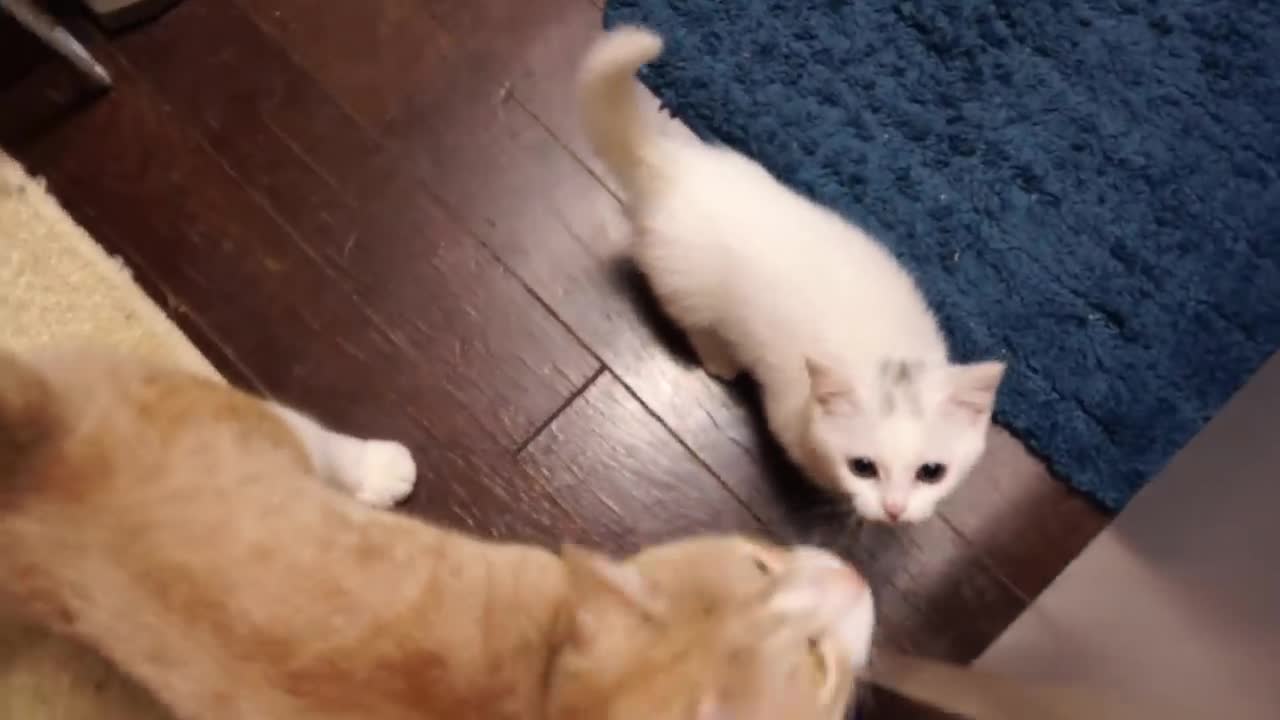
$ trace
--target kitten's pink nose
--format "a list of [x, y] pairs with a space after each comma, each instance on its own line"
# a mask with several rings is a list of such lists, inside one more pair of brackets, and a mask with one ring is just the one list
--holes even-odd
[[883, 509], [887, 517], [893, 522], [897, 522], [905, 512], [905, 504], [899, 502], [887, 500], [883, 502]]

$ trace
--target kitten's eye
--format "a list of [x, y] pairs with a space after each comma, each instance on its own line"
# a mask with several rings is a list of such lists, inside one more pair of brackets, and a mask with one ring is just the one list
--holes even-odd
[[878, 477], [878, 469], [875, 463], [870, 459], [863, 457], [855, 457], [849, 461], [848, 465], [851, 472], [855, 475], [862, 478], [873, 479]]
[[927, 463], [920, 466], [917, 471], [916, 476], [917, 480], [926, 483], [936, 483], [943, 479], [946, 473], [946, 466], [939, 463]]

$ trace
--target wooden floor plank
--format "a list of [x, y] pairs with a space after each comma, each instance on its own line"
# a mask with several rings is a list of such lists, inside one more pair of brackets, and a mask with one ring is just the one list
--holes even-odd
[[[250, 364], [263, 389], [354, 433], [403, 439], [419, 458], [420, 484], [412, 508], [428, 517], [493, 534], [552, 541], [574, 523], [545, 493], [531, 492], [536, 484], [519, 482], [513, 461], [495, 441], [474, 405], [485, 401], [450, 378], [455, 365], [430, 366], [395, 333], [372, 323], [346, 290], [289, 239], [289, 230], [269, 214], [212, 152], [122, 66], [115, 65], [118, 85], [112, 94], [17, 153], [48, 179], [52, 190], [84, 226], [110, 250], [144, 260], [136, 269], [163, 282], [188, 312]], [[506, 372], [490, 368], [488, 381], [499, 384]]]
[[[600, 10], [581, 0], [557, 0], [553, 2], [530, 3], [524, 7], [541, 9], [541, 16], [523, 17], [511, 22], [507, 34], [529, 34], [522, 27], [534, 22], [539, 26], [538, 42], [532, 45], [521, 62], [508, 67], [512, 96], [604, 182], [618, 194], [615, 182], [591, 150], [579, 123], [575, 81], [579, 65], [586, 49], [603, 31]], [[466, 15], [481, 12], [484, 7], [496, 5], [491, 2], [466, 3], [450, 1], [433, 5], [439, 8], [450, 8], [453, 15]], [[649, 92], [641, 92], [638, 96], [655, 113], [660, 104]]]
[[372, 128], [378, 128], [393, 115], [404, 97], [404, 78], [431, 78], [437, 64], [436, 57], [456, 40], [442, 32], [422, 8], [421, 0], [377, 0], [373, 2], [332, 2], [328, 0], [235, 0], [273, 31], [302, 64], [312, 70], [353, 115]]
[[[123, 38], [113, 47], [131, 69], [154, 87], [178, 116], [193, 124], [237, 178], [260, 197], [324, 270], [349, 287], [349, 299], [418, 355], [423, 367], [449, 368], [441, 377], [467, 398], [471, 413], [488, 417], [488, 426], [507, 448], [517, 447], [596, 370], [597, 363], [552, 316], [532, 301], [524, 287], [415, 183], [395, 180], [413, 174], [384, 171], [395, 167], [359, 123], [355, 121], [251, 21], [230, 3], [183, 3], [159, 22]], [[377, 194], [362, 191], [377, 167]]]
[[1052, 476], [1042, 461], [1030, 454], [1023, 444], [1000, 427], [989, 433], [987, 452], [968, 482], [945, 505], [946, 520], [985, 555], [994, 568], [1027, 599], [1035, 599], [1109, 522], [1109, 517], [1089, 500]]
[[[399, 153], [387, 152], [364, 136], [364, 124], [349, 116], [315, 86], [308, 85], [311, 77], [230, 5], [180, 7], [153, 33], [142, 31], [118, 42], [117, 51], [156, 87], [174, 109], [196, 124], [242, 181], [263, 193], [269, 204], [290, 219], [305, 223], [308, 209], [340, 217], [340, 200], [360, 210], [360, 217], [390, 217], [405, 225], [423, 226], [421, 205], [431, 206], [431, 195], [413, 173], [406, 173]], [[698, 483], [709, 483], [710, 495], [703, 489], [699, 504], [687, 511], [705, 520], [735, 504], [705, 471], [689, 479], [690, 491], [698, 491]], [[258, 79], [217, 82], [218, 75], [240, 66], [257, 68]], [[668, 527], [667, 536], [707, 525], [693, 522], [672, 525], [673, 519], [655, 519], [655, 527]], [[348, 271], [356, 277], [386, 277], [380, 268], [348, 264]], [[305, 169], [281, 151], [272, 134], [281, 135], [306, 163]], [[305, 233], [310, 244], [324, 248], [326, 244], [322, 222]], [[328, 132], [316, 132], [308, 118], [322, 117]], [[502, 317], [488, 317], [486, 321], [492, 329], [505, 330]], [[614, 500], [623, 500], [629, 511], [634, 491], [629, 489]], [[442, 240], [440, 252], [447, 253], [461, 240]], [[651, 438], [667, 432], [655, 423]], [[289, 22], [289, 17], [272, 16], [276, 22]], [[508, 306], [519, 304], [499, 296]], [[678, 449], [676, 442], [667, 435], [667, 442]]]
[[[554, 142], [546, 143], [547, 135], [535, 124], [529, 124], [530, 116], [501, 95], [501, 86], [483, 84], [484, 69], [471, 65], [463, 72], [452, 55], [442, 54], [426, 78], [403, 77], [407, 107], [428, 107], [429, 132], [438, 135], [428, 153], [397, 141], [395, 132], [387, 133], [388, 154], [418, 171], [419, 181], [448, 202], [451, 209], [528, 283], [532, 274], [521, 271], [523, 261], [546, 258], [554, 262], [562, 255], [556, 249], [578, 241], [566, 234], [557, 209], [604, 200], [598, 207], [616, 217], [617, 207], [588, 174], [586, 187], [561, 183], [557, 169], [577, 162]], [[584, 294], [589, 303], [606, 298], [609, 305], [597, 308], [605, 318], [636, 315], [627, 298], [613, 291]], [[588, 288], [609, 287], [618, 279], [608, 274], [600, 275], [594, 255], [587, 266], [592, 272], [570, 277], [585, 283]], [[385, 174], [357, 184], [373, 194], [357, 202], [377, 203], [388, 194]], [[259, 5], [245, 4], [267, 28], [298, 26], [277, 8], [269, 19], [256, 14]], [[327, 175], [334, 171], [323, 145], [304, 149]], [[490, 118], [514, 114], [525, 126], [495, 125]], [[280, 43], [306, 42], [305, 37], [294, 32], [279, 34]], [[554, 273], [552, 282], [562, 288], [565, 267], [545, 266]], [[328, 54], [318, 67], [307, 67], [319, 78], [327, 77]], [[308, 57], [306, 50], [289, 48], [294, 57]], [[641, 340], [646, 352], [664, 353]], [[477, 165], [477, 156], [497, 162]], [[538, 183], [540, 174], [556, 182]], [[363, 37], [369, 30], [358, 30], [352, 36]], [[636, 324], [629, 322], [624, 326], [628, 334]], [[529, 193], [531, 187], [539, 187], [544, 193]], [[530, 148], [541, 154], [534, 157], [525, 152]], [[549, 206], [547, 194], [555, 196]]]
[[[521, 462], [552, 489], [574, 516], [592, 519], [592, 539], [627, 553], [653, 543], [690, 535], [714, 532], [734, 532], [767, 537], [767, 531], [747, 510], [731, 500], [702, 464], [678, 442], [614, 376], [605, 372], [520, 454]], [[626, 498], [626, 504], [619, 504], [616, 498]]]

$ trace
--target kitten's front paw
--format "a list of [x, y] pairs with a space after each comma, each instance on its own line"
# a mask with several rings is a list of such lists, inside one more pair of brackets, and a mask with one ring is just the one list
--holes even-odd
[[356, 499], [365, 504], [380, 508], [389, 508], [407, 497], [412, 491], [416, 481], [416, 464], [409, 450], [398, 442], [382, 440], [368, 440], [363, 443], [356, 467], [352, 468], [352, 492]]

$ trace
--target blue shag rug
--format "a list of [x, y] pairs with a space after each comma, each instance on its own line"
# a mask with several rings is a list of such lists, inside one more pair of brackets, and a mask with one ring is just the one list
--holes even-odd
[[1113, 510], [1120, 508], [1189, 439], [1280, 344], [1280, 1], [1227, 0], [610, 0], [605, 22], [649, 25], [667, 37], [668, 53], [641, 78], [694, 131], [752, 155], [788, 183], [877, 233], [916, 274], [941, 316], [959, 359], [1003, 356], [1011, 365], [996, 417], [1046, 459], [1057, 475]]

